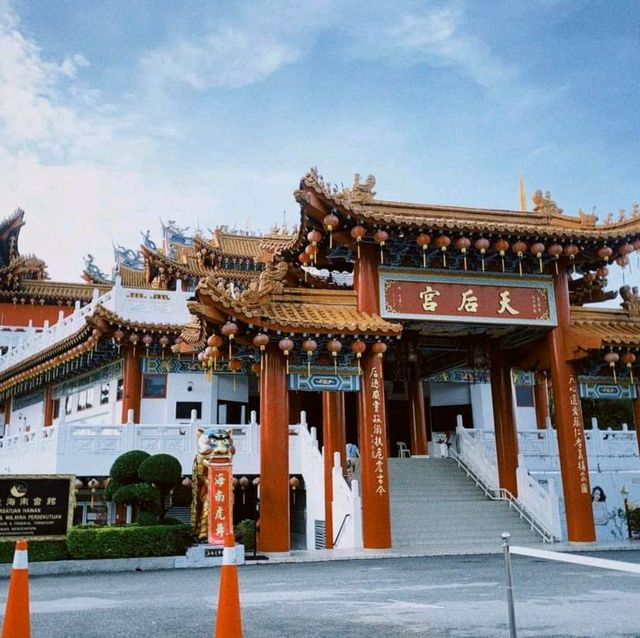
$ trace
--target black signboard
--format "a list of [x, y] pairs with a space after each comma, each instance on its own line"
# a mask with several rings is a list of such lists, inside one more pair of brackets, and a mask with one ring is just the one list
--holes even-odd
[[74, 489], [74, 476], [62, 475], [41, 475], [35, 476], [16, 475], [0, 477], [0, 539], [31, 538], [57, 538], [65, 537], [72, 521], [75, 496]]
[[211, 548], [205, 548], [204, 551], [204, 557], [207, 558], [220, 557], [224, 554], [222, 548], [213, 548], [209, 547]]

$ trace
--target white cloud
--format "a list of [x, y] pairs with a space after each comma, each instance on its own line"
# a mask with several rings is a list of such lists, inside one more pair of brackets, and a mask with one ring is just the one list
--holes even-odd
[[483, 87], [493, 87], [515, 77], [515, 69], [505, 63], [494, 53], [489, 45], [476, 35], [468, 33], [464, 30], [465, 14], [462, 4], [457, 4], [411, 12], [399, 13], [385, 21], [376, 16], [376, 22], [357, 29], [352, 45], [352, 51], [358, 56], [393, 60], [404, 64], [415, 65], [424, 64], [434, 67], [450, 67], [457, 68]]
[[140, 64], [143, 78], [154, 88], [163, 88], [168, 84], [185, 84], [195, 89], [203, 89], [213, 87], [239, 88], [265, 79], [285, 65], [295, 61], [300, 53], [297, 48], [269, 35], [228, 26], [214, 28], [198, 38], [180, 40], [169, 46], [151, 52], [143, 57]]

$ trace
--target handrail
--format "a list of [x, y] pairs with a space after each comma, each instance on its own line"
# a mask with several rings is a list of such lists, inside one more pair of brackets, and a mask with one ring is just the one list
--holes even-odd
[[347, 518], [348, 518], [352, 515], [350, 513], [346, 513], [344, 517], [341, 524], [337, 534], [334, 540], [333, 541], [333, 547], [335, 547], [345, 526]]
[[470, 479], [471, 478], [487, 497], [493, 500], [503, 500], [508, 502], [509, 506], [514, 508], [529, 524], [533, 530], [542, 538], [543, 542], [551, 543], [557, 540], [554, 534], [538, 521], [521, 502], [516, 499], [510, 491], [505, 488], [491, 488], [485, 482], [466, 462], [462, 460], [455, 450], [449, 449], [449, 455], [467, 475]]

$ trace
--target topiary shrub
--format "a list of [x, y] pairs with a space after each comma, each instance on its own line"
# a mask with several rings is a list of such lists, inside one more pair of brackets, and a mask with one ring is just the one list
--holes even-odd
[[121, 455], [115, 460], [110, 470], [110, 477], [122, 485], [139, 482], [139, 466], [151, 455], [146, 452], [139, 450], [132, 450]]
[[69, 552], [72, 558], [80, 559], [121, 558], [184, 555], [193, 542], [191, 527], [184, 525], [158, 525], [152, 526], [130, 525], [98, 528], [87, 528], [75, 527], [69, 533], [67, 541]]
[[167, 510], [166, 503], [167, 497], [171, 491], [181, 483], [182, 473], [182, 469], [180, 461], [173, 456], [166, 454], [156, 454], [145, 459], [139, 466], [138, 472], [140, 479], [154, 486], [160, 492], [160, 502], [161, 516], [164, 516]]

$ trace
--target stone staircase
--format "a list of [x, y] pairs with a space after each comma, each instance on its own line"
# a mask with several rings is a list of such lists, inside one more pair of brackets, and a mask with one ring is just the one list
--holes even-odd
[[405, 458], [401, 459], [388, 459], [392, 524], [393, 549], [425, 550], [437, 553], [471, 553], [501, 550], [501, 534], [506, 531], [511, 534], [513, 544], [537, 545], [543, 543], [541, 539], [507, 502], [489, 499], [459, 467], [452, 459]]

